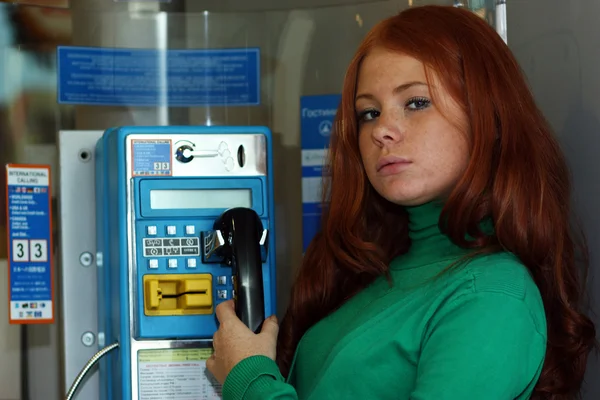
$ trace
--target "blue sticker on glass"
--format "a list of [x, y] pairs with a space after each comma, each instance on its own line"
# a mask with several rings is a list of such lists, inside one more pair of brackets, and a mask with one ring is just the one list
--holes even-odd
[[175, 50], [96, 48], [62, 46], [57, 49], [58, 69], [58, 103], [65, 104], [110, 105], [125, 106], [159, 106], [182, 107], [207, 106], [254, 106], [260, 104], [260, 48], [224, 49], [205, 49]]
[[301, 98], [301, 116], [302, 182], [303, 224], [303, 251], [305, 251], [317, 232], [320, 231], [322, 210], [322, 183], [323, 169], [335, 117], [341, 98], [339, 94], [325, 95], [305, 96]]
[[144, 139], [142, 140], [132, 140], [132, 147], [133, 159], [132, 176], [168, 176], [172, 175], [172, 144], [170, 139]]
[[54, 322], [52, 280], [52, 233], [50, 179], [50, 168], [46, 166], [27, 166], [7, 165], [7, 193], [9, 252], [9, 283], [10, 319], [11, 323], [49, 323]]

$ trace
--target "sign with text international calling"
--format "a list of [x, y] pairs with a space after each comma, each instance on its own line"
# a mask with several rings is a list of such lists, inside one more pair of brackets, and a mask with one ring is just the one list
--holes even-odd
[[53, 269], [52, 250], [51, 179], [49, 166], [17, 165], [6, 165], [7, 181], [7, 205], [9, 270], [8, 274], [9, 290], [9, 323], [14, 324], [54, 323], [53, 283], [52, 276]]

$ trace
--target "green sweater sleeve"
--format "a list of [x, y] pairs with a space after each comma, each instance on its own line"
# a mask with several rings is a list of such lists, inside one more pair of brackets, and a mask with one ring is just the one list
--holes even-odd
[[296, 391], [292, 386], [286, 383], [275, 362], [271, 359], [265, 356], [254, 356], [245, 359], [236, 365], [228, 375], [223, 386], [223, 400], [297, 400], [298, 398]]
[[438, 309], [425, 334], [421, 357], [418, 363], [416, 387], [410, 396], [410, 400], [448, 400], [481, 399], [492, 400], [527, 399], [537, 381], [544, 361], [546, 344], [545, 321], [543, 317], [543, 307], [527, 304], [523, 299], [501, 292], [488, 291], [465, 294]]

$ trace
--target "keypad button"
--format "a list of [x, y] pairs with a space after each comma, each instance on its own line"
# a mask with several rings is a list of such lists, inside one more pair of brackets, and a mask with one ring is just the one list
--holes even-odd
[[151, 269], [157, 269], [158, 267], [158, 260], [156, 259], [150, 259], [148, 262], [148, 268]]
[[190, 268], [196, 268], [197, 264], [197, 262], [195, 258], [191, 258], [187, 259], [187, 267]]
[[167, 234], [170, 235], [176, 235], [177, 231], [175, 226], [167, 226]]
[[152, 236], [157, 235], [157, 227], [155, 226], [148, 226], [147, 229], [147, 234]]
[[177, 260], [178, 259], [169, 259], [168, 262], [168, 267], [171, 268], [177, 268], [178, 265]]
[[226, 285], [227, 281], [227, 277], [225, 276], [221, 276], [217, 277], [217, 284], [220, 285]]
[[217, 298], [220, 299], [227, 299], [227, 290], [218, 290], [217, 293]]
[[195, 226], [193, 225], [187, 225], [185, 229], [187, 235], [191, 235], [195, 234]]

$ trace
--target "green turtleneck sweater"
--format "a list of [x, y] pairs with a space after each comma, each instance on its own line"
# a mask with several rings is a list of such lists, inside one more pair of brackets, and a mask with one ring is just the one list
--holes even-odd
[[411, 247], [408, 253], [395, 259], [390, 266], [393, 285], [382, 277], [348, 301], [336, 311], [309, 329], [299, 343], [290, 375], [287, 380], [282, 377], [274, 361], [264, 356], [250, 357], [240, 362], [227, 377], [223, 389], [223, 400], [243, 399], [250, 400], [290, 399], [330, 400], [367, 399], [382, 400], [504, 400], [529, 398], [541, 372], [546, 348], [546, 325], [544, 309], [540, 294], [528, 271], [516, 257], [507, 253], [480, 256], [438, 276], [450, 264], [466, 254], [439, 231], [438, 222], [441, 209], [435, 203], [409, 208]]

